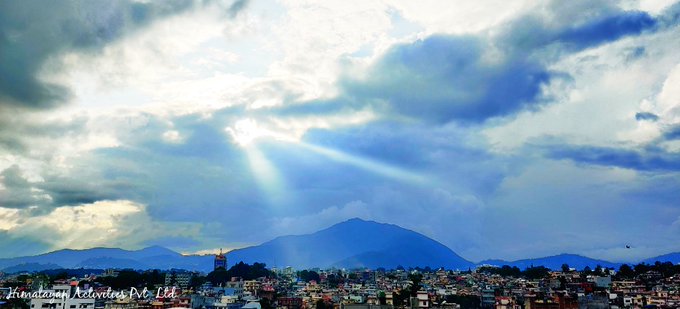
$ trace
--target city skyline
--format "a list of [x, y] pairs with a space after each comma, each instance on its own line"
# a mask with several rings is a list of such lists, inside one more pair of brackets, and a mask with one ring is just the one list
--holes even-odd
[[157, 245], [185, 253], [213, 252], [256, 245], [280, 236], [308, 234], [355, 217], [401, 226], [432, 238], [473, 262], [491, 258], [514, 260], [571, 253], [613, 261], [633, 261], [680, 250], [680, 77], [680, 3], [673, 1], [431, 1], [273, 1], [60, 1], [17, 1], [0, 3], [0, 258], [30, 255], [66, 248], [118, 247], [132, 250]]

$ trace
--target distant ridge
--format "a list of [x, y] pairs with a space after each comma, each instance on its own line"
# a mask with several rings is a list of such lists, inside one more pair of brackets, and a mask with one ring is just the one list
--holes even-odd
[[153, 246], [138, 250], [127, 250], [116, 248], [64, 249], [34, 256], [30, 256], [0, 259], [0, 270], [6, 272], [31, 271], [37, 271], [60, 268], [86, 268], [95, 269], [116, 268], [121, 269], [125, 268], [138, 269], [182, 269], [204, 271], [212, 271], [212, 256], [185, 256], [166, 248], [158, 246]]
[[570, 268], [582, 269], [587, 266], [593, 269], [598, 265], [602, 267], [606, 267], [618, 269], [623, 263], [616, 263], [603, 260], [594, 259], [576, 254], [559, 254], [559, 255], [537, 258], [517, 260], [518, 261], [492, 260], [485, 260], [478, 263], [479, 266], [483, 265], [504, 266], [502, 265], [515, 266], [521, 269], [533, 266], [543, 266], [555, 270], [559, 270], [563, 264], [568, 264]]
[[[573, 268], [582, 269], [588, 266], [594, 269], [598, 265], [603, 267], [618, 268], [621, 264], [574, 254], [566, 254], [513, 261], [497, 260], [485, 260], [476, 264], [464, 259], [442, 244], [419, 233], [391, 224], [381, 223], [354, 218], [311, 234], [279, 237], [260, 245], [234, 250], [227, 254], [229, 265], [242, 261], [247, 263], [264, 262], [270, 267], [275, 266], [281, 267], [290, 266], [300, 269], [309, 268], [370, 268], [423, 267], [455, 269], [467, 269], [483, 265], [508, 266], [516, 266], [522, 269], [532, 266], [544, 266], [558, 271], [564, 263]], [[208, 272], [212, 270], [213, 262], [213, 255], [184, 255], [160, 246], [153, 246], [138, 250], [127, 250], [116, 248], [64, 249], [33, 256], [0, 259], [0, 271], [10, 273], [25, 271], [33, 272], [52, 269], [67, 268], [103, 269], [111, 268], [154, 269], [181, 269]], [[643, 260], [644, 263], [652, 264], [657, 261], [664, 262], [680, 263], [680, 251]]]
[[651, 258], [643, 260], [643, 262], [649, 264], [653, 264], [657, 261], [664, 262], [671, 262], [674, 264], [680, 264], [680, 252], [674, 252], [676, 253], [671, 253]]

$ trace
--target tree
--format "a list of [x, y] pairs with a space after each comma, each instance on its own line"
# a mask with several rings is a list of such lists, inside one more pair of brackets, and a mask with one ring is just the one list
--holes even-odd
[[421, 289], [422, 274], [412, 274], [408, 276], [411, 281], [409, 285], [410, 296], [415, 297], [417, 296], [417, 292]]
[[408, 306], [409, 304], [410, 291], [406, 289], [402, 290], [400, 290], [396, 292], [393, 292], [393, 303], [395, 307], [401, 307]]
[[548, 276], [551, 270], [543, 266], [539, 266], [533, 267], [534, 266], [527, 268], [523, 273], [523, 275], [529, 279], [540, 279], [544, 278]]
[[206, 277], [193, 273], [190, 279], [189, 285], [191, 289], [196, 290], [202, 286], [207, 280], [207, 278]]
[[633, 270], [629, 265], [625, 264], [624, 264], [620, 266], [619, 271], [617, 274], [620, 278], [626, 279], [630, 279], [634, 277], [635, 274]]
[[317, 272], [313, 271], [304, 270], [299, 272], [298, 273], [298, 277], [302, 280], [306, 282], [309, 282], [313, 280], [313, 281], [320, 282], [320, 276]]
[[385, 305], [387, 304], [385, 292], [384, 291], [380, 291], [378, 294], [379, 304], [381, 305]]
[[50, 278], [52, 280], [50, 281], [59, 280], [63, 280], [68, 278], [68, 273], [66, 271], [62, 271], [58, 273]]
[[569, 265], [565, 263], [566, 264], [562, 264], [561, 268], [563, 273], [566, 273], [570, 271], [570, 269]]
[[635, 265], [633, 269], [634, 269], [635, 275], [639, 275], [647, 272], [650, 271], [651, 267], [651, 266], [644, 263], [640, 263], [640, 264]]
[[603, 276], [604, 275], [603, 270], [601, 266], [601, 265], [597, 264], [599, 265], [596, 265], [596, 267], [594, 271], [595, 275], [599, 276]]
[[211, 282], [214, 286], [217, 286], [222, 285], [230, 280], [230, 275], [228, 271], [221, 267], [209, 273], [206, 277], [207, 280]]
[[590, 267], [588, 266], [587, 266], [583, 269], [583, 273], [586, 275], [588, 275], [592, 274], [592, 271]]

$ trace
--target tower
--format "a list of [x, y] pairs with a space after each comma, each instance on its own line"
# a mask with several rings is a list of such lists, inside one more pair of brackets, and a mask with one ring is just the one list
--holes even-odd
[[225, 255], [223, 253], [221, 248], [219, 254], [215, 256], [214, 261], [214, 270], [216, 270], [221, 267], [222, 268], [226, 270], [227, 268], [227, 259]]

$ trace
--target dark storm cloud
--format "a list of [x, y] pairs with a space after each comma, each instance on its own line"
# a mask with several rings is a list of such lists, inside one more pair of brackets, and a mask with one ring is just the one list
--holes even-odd
[[491, 117], [512, 113], [535, 104], [540, 92], [540, 86], [550, 81], [550, 74], [545, 67], [536, 61], [525, 58], [507, 58], [497, 63], [484, 59], [484, 53], [489, 47], [484, 40], [473, 37], [441, 36], [433, 36], [424, 40], [392, 48], [370, 69], [367, 80], [347, 80], [344, 84], [347, 93], [365, 100], [380, 99], [388, 101], [391, 111], [411, 117], [420, 118], [437, 123], [443, 123], [453, 120], [479, 122]]
[[[107, 44], [122, 37], [127, 33], [143, 27], [158, 19], [185, 11], [193, 7], [199, 2], [191, 0], [179, 0], [146, 2], [97, 0], [91, 1], [41, 1], [29, 0], [25, 1], [0, 1], [0, 106], [7, 105], [33, 109], [47, 108], [63, 103], [71, 93], [63, 85], [42, 81], [39, 76], [47, 61], [69, 51], [97, 52]], [[244, 1], [239, 1], [227, 10], [233, 16], [246, 5]]]
[[677, 155], [663, 151], [665, 150], [650, 147], [642, 150], [636, 150], [608, 147], [586, 146], [573, 146], [566, 145], [562, 146], [548, 146], [548, 156], [557, 159], [568, 159], [576, 162], [595, 165], [618, 167], [643, 171], [680, 171], [680, 159]]
[[84, 117], [76, 117], [66, 120], [56, 119], [52, 120], [36, 119], [28, 115], [18, 115], [15, 113], [10, 113], [4, 114], [0, 113], [0, 149], [10, 153], [25, 156], [31, 149], [34, 145], [36, 139], [56, 139], [81, 134], [88, 119]]
[[17, 208], [26, 208], [38, 204], [44, 203], [50, 201], [45, 197], [32, 191], [32, 186], [22, 174], [21, 170], [18, 166], [14, 165], [0, 172], [0, 181], [5, 189], [0, 189], [0, 207]]
[[5, 189], [0, 189], [0, 207], [19, 208], [25, 208], [33, 206], [39, 206], [38, 211], [46, 211], [52, 207], [71, 206], [95, 202], [100, 200], [115, 199], [121, 196], [116, 192], [123, 192], [123, 189], [132, 189], [124, 183], [118, 183], [114, 180], [100, 180], [95, 184], [84, 180], [80, 180], [69, 177], [49, 175], [40, 181], [30, 181], [25, 177], [23, 172], [16, 164], [0, 172], [0, 182]]

